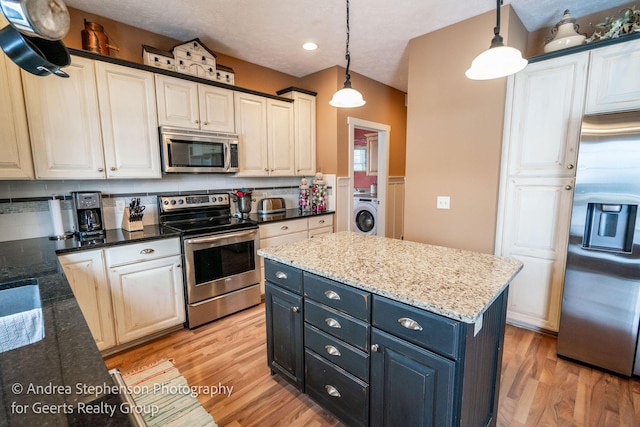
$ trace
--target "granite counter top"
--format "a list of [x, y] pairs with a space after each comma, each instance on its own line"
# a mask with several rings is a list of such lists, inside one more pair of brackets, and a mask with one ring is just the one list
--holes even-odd
[[[27, 239], [0, 243], [0, 283], [35, 277], [39, 283], [45, 330], [45, 339], [0, 354], [0, 426], [75, 425], [125, 426], [130, 424], [126, 415], [122, 413], [120, 397], [112, 392], [117, 391], [66, 278], [57, 260], [57, 254], [169, 237], [179, 237], [175, 233], [158, 226], [148, 226], [141, 232], [130, 233], [123, 230], [108, 230], [103, 239], [83, 243], [75, 239], [53, 241], [46, 238]], [[98, 413], [93, 415], [79, 410], [81, 405], [93, 405]], [[115, 410], [114, 415], [109, 414], [111, 409]]]
[[507, 286], [522, 268], [522, 263], [516, 259], [493, 256], [486, 254], [350, 232], [340, 232], [321, 237], [279, 246], [260, 249], [258, 255], [364, 290], [467, 323], [474, 323]]

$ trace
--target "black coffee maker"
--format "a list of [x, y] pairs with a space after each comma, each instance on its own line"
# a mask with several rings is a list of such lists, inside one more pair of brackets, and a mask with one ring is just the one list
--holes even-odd
[[101, 192], [71, 192], [73, 203], [75, 228], [77, 236], [81, 239], [92, 239], [101, 236], [105, 234], [104, 222], [102, 210]]

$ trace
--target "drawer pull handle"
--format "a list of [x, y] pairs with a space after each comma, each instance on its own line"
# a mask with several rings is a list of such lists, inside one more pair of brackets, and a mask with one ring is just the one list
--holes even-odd
[[320, 220], [319, 223], [320, 224], [324, 224], [325, 221], [324, 220]]
[[288, 278], [286, 274], [287, 273], [285, 273], [281, 271], [277, 271], [275, 274], [276, 278], [285, 280], [286, 279]]
[[298, 313], [300, 312], [300, 308], [298, 306], [294, 306], [293, 308], [292, 306], [292, 310], [294, 313]]
[[289, 227], [285, 225], [286, 226], [282, 226], [281, 229], [282, 230], [288, 230]]
[[335, 292], [331, 290], [328, 290], [324, 292], [324, 293], [327, 298], [333, 300], [339, 300], [341, 299], [339, 295]]
[[404, 317], [399, 319], [398, 320], [398, 324], [399, 323], [404, 327], [408, 329], [418, 331], [422, 331], [423, 329], [421, 325], [417, 322], [409, 318]]
[[140, 251], [140, 254], [151, 254], [155, 252], [155, 250], [150, 248], [146, 248], [148, 249], [144, 249]]
[[328, 354], [334, 356], [341, 356], [341, 354], [339, 350], [335, 347], [331, 345], [326, 345], [325, 348]]
[[371, 351], [374, 352], [378, 352], [379, 350], [379, 345], [377, 344], [373, 344], [371, 347]]
[[327, 393], [328, 394], [333, 397], [341, 397], [341, 395], [337, 389], [334, 386], [330, 385], [325, 385], [325, 389]]
[[336, 320], [332, 318], [326, 318], [325, 321], [328, 326], [334, 328], [338, 329], [342, 327], [341, 326], [340, 323]]

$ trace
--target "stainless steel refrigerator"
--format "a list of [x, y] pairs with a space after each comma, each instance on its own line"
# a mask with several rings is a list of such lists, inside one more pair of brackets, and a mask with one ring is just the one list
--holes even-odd
[[640, 203], [640, 111], [586, 116], [583, 121], [578, 156], [575, 186], [557, 350], [559, 355], [625, 375], [640, 375], [640, 343], [638, 339], [640, 324], [640, 221], [637, 216]]

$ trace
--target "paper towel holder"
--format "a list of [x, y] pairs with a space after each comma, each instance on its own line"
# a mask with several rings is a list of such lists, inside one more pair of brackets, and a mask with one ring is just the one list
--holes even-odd
[[[62, 221], [60, 209], [59, 200], [54, 194], [49, 201], [49, 205], [50, 213], [52, 218], [52, 222], [56, 222], [59, 221], [60, 227], [61, 229], [62, 225]], [[49, 236], [49, 240], [65, 240], [73, 237], [74, 233], [71, 231], [64, 231], [63, 228], [61, 234], [56, 234]], [[54, 212], [53, 204], [56, 203], [57, 205], [56, 212]], [[55, 225], [54, 226], [54, 233], [56, 232]]]

